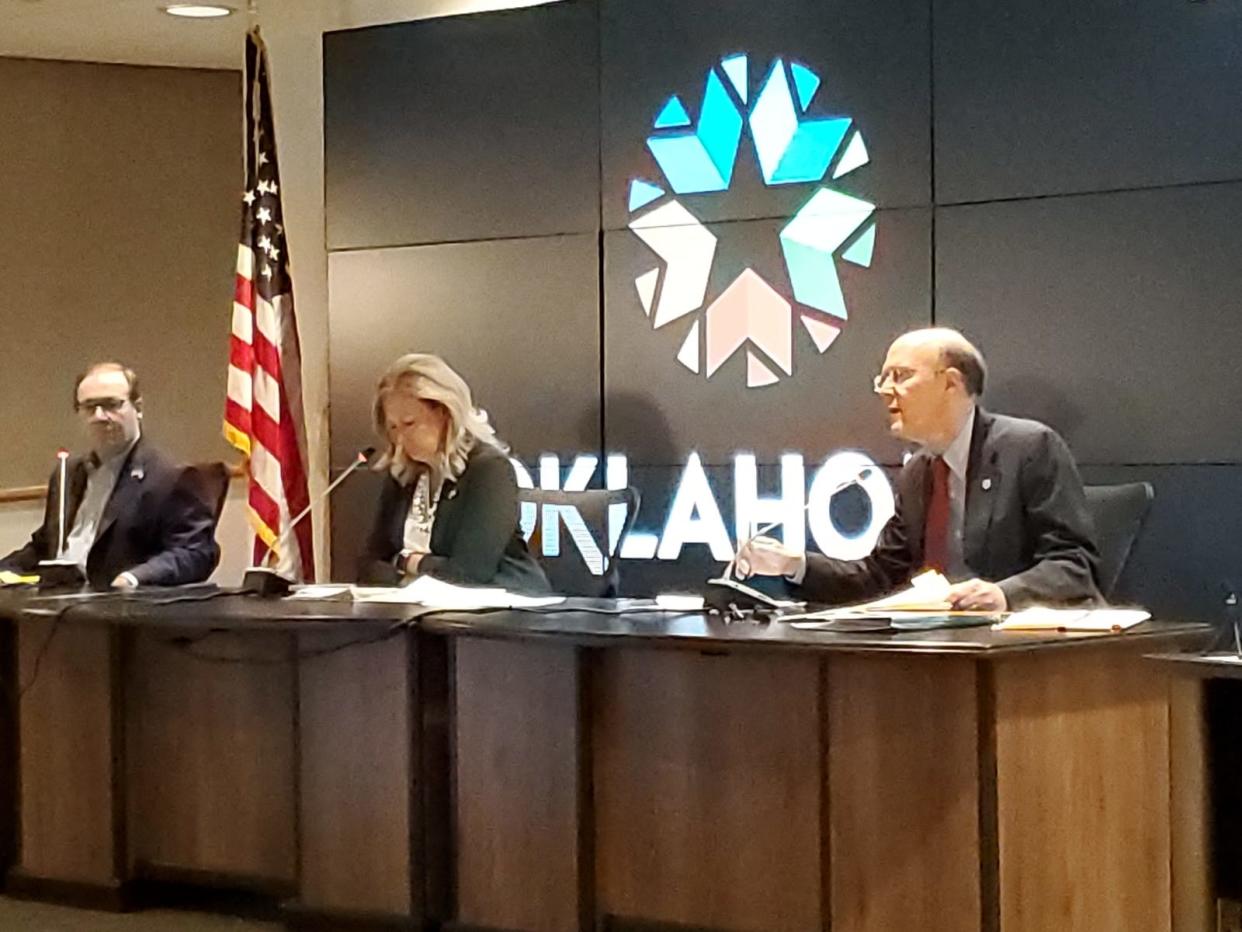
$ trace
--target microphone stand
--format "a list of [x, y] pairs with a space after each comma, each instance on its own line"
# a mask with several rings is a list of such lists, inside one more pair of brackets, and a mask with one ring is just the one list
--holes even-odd
[[309, 514], [316, 503], [326, 500], [341, 483], [369, 460], [370, 456], [375, 452], [374, 448], [367, 448], [357, 454], [354, 462], [315, 499], [309, 503], [289, 524], [279, 537], [266, 547], [258, 563], [245, 571], [240, 591], [244, 594], [254, 594], [263, 597], [282, 597], [290, 592], [292, 581], [267, 564], [273, 556], [277, 555], [280, 547], [290, 536], [298, 524]]
[[1223, 603], [1226, 610], [1226, 623], [1202, 654], [1207, 655], [1229, 652], [1231, 639], [1233, 653], [1237, 658], [1242, 659], [1242, 604], [1236, 589], [1229, 581], [1221, 584], [1224, 595]]
[[[734, 554], [719, 577], [725, 580], [732, 580], [736, 578], [734, 572], [739, 552], [759, 537], [784, 523], [784, 519], [778, 519], [762, 526], [743, 542], [739, 544]], [[830, 498], [850, 487], [860, 485], [872, 475], [872, 467], [864, 467], [856, 476], [838, 483], [829, 494]], [[807, 502], [801, 510], [802, 514], [808, 512], [812, 502]]]
[[59, 524], [57, 553], [57, 560], [63, 557], [66, 544], [66, 500], [67, 478], [67, 460], [69, 455], [68, 451], [63, 448], [57, 451], [58, 463], [58, 484], [59, 488], [58, 501], [58, 514]]

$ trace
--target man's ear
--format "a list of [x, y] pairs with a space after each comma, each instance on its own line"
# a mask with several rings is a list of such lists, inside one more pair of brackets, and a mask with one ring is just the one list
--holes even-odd
[[960, 369], [953, 367], [947, 367], [945, 371], [948, 381], [953, 385], [965, 391], [966, 389], [964, 376]]

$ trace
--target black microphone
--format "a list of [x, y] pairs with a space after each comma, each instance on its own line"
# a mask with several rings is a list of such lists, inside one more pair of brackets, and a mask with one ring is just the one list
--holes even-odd
[[368, 447], [358, 453], [353, 463], [347, 468], [297, 515], [274, 541], [264, 549], [257, 563], [246, 570], [242, 580], [241, 592], [268, 597], [280, 597], [289, 593], [292, 581], [281, 575], [267, 564], [270, 558], [278, 552], [281, 545], [288, 540], [295, 528], [311, 511], [314, 505], [327, 499], [342, 482], [368, 461], [375, 452], [375, 447]]

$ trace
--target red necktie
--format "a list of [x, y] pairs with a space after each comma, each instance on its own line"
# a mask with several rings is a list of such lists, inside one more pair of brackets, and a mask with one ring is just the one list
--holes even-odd
[[931, 493], [927, 504], [924, 534], [924, 566], [944, 573], [947, 569], [948, 557], [948, 534], [950, 519], [949, 479], [950, 471], [947, 462], [941, 457], [936, 457], [932, 462]]

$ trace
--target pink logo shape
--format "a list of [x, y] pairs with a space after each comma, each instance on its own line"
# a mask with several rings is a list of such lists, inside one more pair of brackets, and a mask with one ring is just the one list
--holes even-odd
[[[792, 374], [792, 323], [791, 304], [751, 269], [747, 267], [706, 310], [706, 373], [709, 378], [723, 363], [748, 342], [762, 351], [787, 375]], [[755, 387], [775, 381], [777, 377], [752, 354], [748, 353], [748, 386]]]

